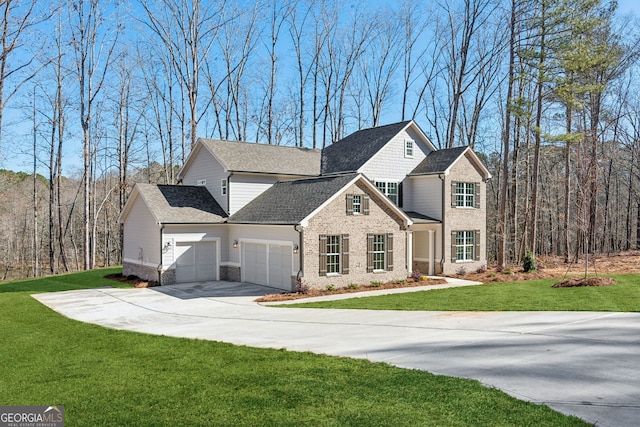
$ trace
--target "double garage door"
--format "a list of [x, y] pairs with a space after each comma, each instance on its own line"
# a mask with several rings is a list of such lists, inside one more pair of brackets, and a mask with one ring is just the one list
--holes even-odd
[[217, 250], [216, 241], [210, 242], [184, 242], [176, 243], [175, 251], [176, 263], [176, 283], [194, 282], [201, 281], [218, 280]]
[[242, 276], [242, 281], [276, 288], [288, 291], [292, 290], [291, 284], [292, 266], [292, 247], [289, 245], [281, 245], [269, 243], [265, 243], [243, 242], [241, 246], [242, 250], [242, 264], [241, 268]]

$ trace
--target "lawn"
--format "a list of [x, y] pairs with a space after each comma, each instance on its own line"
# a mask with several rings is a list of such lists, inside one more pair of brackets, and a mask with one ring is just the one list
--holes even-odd
[[535, 426], [586, 425], [576, 418], [564, 416], [548, 408], [517, 400], [497, 390], [484, 388], [478, 382], [433, 375], [426, 372], [396, 368], [386, 364], [303, 353], [235, 346], [216, 342], [156, 336], [108, 329], [67, 319], [37, 302], [29, 295], [33, 292], [74, 289], [117, 284], [101, 277], [114, 270], [102, 270], [50, 278], [0, 284], [0, 405], [64, 405], [66, 426], [183, 425], [187, 426], [338, 425], [476, 426], [481, 425]]
[[335, 301], [296, 304], [295, 307], [333, 308], [383, 310], [448, 311], [597, 311], [636, 312], [640, 311], [640, 275], [636, 274], [610, 276], [618, 282], [613, 286], [590, 287], [554, 288], [550, 287], [558, 279], [551, 279], [496, 283], [474, 286], [435, 290], [371, 297], [366, 297]]

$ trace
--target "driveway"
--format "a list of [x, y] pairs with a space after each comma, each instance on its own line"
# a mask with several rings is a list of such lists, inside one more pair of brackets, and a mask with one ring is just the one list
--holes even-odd
[[212, 340], [257, 347], [274, 348], [367, 359], [444, 375], [476, 379], [522, 400], [545, 404], [562, 413], [574, 415], [599, 426], [635, 426], [640, 418], [640, 313], [560, 312], [418, 312], [279, 308], [256, 304], [253, 299], [274, 290], [254, 285], [219, 282], [202, 283], [142, 289], [119, 289], [105, 288], [33, 295], [37, 300], [70, 318], [107, 327], [161, 335]]

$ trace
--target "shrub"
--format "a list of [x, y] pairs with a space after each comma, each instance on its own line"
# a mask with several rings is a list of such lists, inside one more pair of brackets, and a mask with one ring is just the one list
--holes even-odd
[[371, 283], [369, 284], [373, 287], [378, 287], [382, 286], [382, 282], [376, 281], [369, 282]]
[[295, 286], [295, 292], [302, 294], [307, 294], [310, 290], [310, 286], [306, 284], [301, 280], [297, 280]]
[[395, 284], [400, 284], [400, 285], [408, 283], [407, 282], [407, 280], [403, 279], [399, 279], [401, 280], [397, 280], [396, 279]]
[[534, 272], [536, 271], [536, 262], [535, 257], [532, 252], [528, 249], [527, 248], [523, 262], [523, 269], [525, 273]]
[[486, 265], [482, 264], [475, 272], [479, 274], [486, 273], [487, 270]]
[[456, 271], [456, 275], [462, 276], [466, 275], [467, 272], [465, 267], [464, 266], [460, 266]]
[[413, 270], [410, 277], [414, 282], [418, 282], [422, 280], [422, 276], [420, 271], [418, 269], [414, 269], [416, 270]]
[[357, 289], [361, 286], [359, 285], [354, 283], [350, 283], [347, 287], [349, 289]]
[[336, 287], [332, 284], [328, 284], [330, 285], [327, 285], [326, 289], [329, 291], [335, 291], [336, 289]]

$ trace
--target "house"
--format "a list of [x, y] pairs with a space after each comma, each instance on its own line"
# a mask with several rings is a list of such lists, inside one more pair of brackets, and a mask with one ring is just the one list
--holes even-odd
[[423, 274], [453, 274], [462, 269], [471, 272], [486, 263], [486, 181], [492, 176], [469, 146], [437, 150], [413, 120], [398, 123], [358, 131], [322, 150], [205, 139], [199, 139], [178, 175], [182, 185], [136, 184], [120, 216], [124, 228], [123, 273], [166, 284], [211, 280], [224, 280], [254, 283], [289, 291], [299, 282], [315, 288], [405, 279], [416, 268]]

